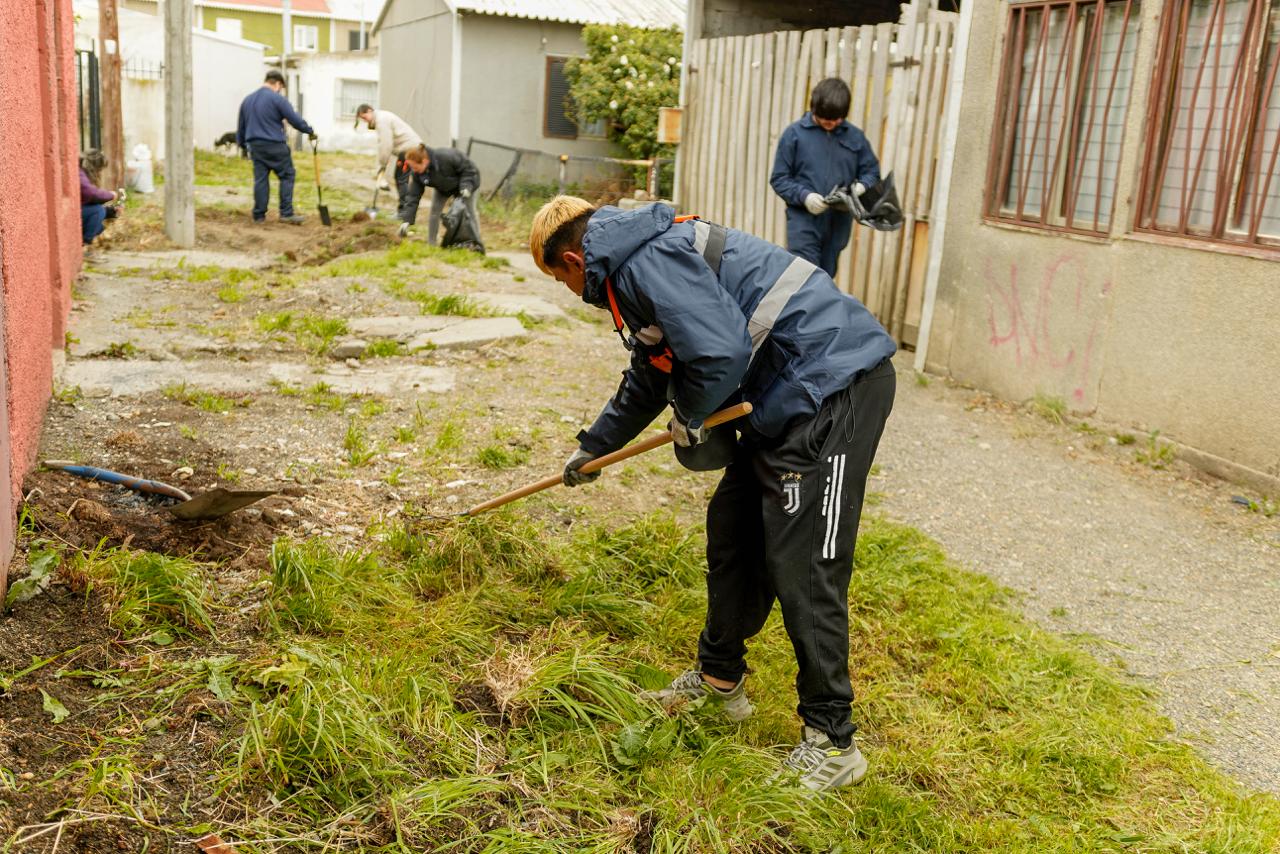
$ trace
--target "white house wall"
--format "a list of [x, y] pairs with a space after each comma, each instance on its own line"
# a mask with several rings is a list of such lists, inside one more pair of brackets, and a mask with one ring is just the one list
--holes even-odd
[[354, 116], [337, 116], [341, 80], [352, 80], [377, 82], [379, 77], [379, 59], [373, 52], [344, 52], [340, 53], [320, 53], [309, 55], [298, 63], [298, 74], [300, 99], [294, 99], [295, 106], [301, 105], [302, 115], [316, 130], [321, 150], [376, 153], [376, 136], [362, 125], [359, 130], [353, 129]]
[[193, 31], [192, 50], [193, 101], [195, 145], [199, 148], [211, 149], [216, 139], [227, 132], [236, 130], [240, 103], [246, 95], [262, 85], [265, 72], [264, 47], [260, 44], [220, 37], [209, 32]]

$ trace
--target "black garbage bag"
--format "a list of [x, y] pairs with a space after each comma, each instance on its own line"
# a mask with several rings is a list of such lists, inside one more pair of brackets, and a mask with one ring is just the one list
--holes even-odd
[[479, 225], [466, 201], [460, 197], [455, 197], [442, 217], [444, 225], [444, 233], [440, 243], [443, 248], [462, 248], [485, 254], [485, 248], [480, 238]]
[[868, 189], [860, 196], [856, 195], [850, 187], [836, 187], [824, 199], [831, 209], [852, 214], [855, 220], [877, 230], [892, 231], [899, 229], [903, 223], [901, 208], [895, 189], [892, 172], [876, 185]]
[[901, 228], [904, 221], [900, 202], [897, 195], [892, 172], [874, 186], [868, 189], [860, 196], [853, 196], [854, 209], [853, 214], [858, 221], [874, 229], [884, 231], [894, 231]]

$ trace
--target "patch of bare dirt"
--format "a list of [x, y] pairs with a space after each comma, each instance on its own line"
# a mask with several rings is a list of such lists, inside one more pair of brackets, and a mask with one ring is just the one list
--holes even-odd
[[[356, 222], [348, 218], [335, 217], [331, 227], [324, 226], [317, 215], [308, 211], [306, 223], [294, 226], [276, 222], [273, 214], [263, 225], [252, 224], [248, 210], [241, 212], [215, 208], [198, 208], [196, 215], [196, 244], [198, 248], [283, 256], [293, 262], [318, 265], [345, 254], [385, 248], [397, 240], [395, 223], [384, 219]], [[172, 248], [163, 231], [163, 225], [152, 216], [144, 215], [125, 215], [114, 221], [95, 245], [105, 250], [145, 251]]]

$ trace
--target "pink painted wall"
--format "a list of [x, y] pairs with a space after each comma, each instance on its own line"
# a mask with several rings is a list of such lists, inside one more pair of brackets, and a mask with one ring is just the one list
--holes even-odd
[[0, 117], [0, 237], [0, 278], [2, 299], [5, 411], [0, 423], [0, 452], [5, 458], [9, 482], [0, 484], [8, 501], [0, 503], [0, 567], [7, 563], [14, 521], [12, 504], [18, 496], [22, 478], [35, 460], [44, 414], [52, 389], [52, 351], [63, 347], [72, 281], [81, 263], [77, 157], [78, 153], [72, 0], [25, 0], [0, 3]]

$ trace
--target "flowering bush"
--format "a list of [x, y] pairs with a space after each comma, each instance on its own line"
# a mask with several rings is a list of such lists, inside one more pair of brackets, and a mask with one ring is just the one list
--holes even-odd
[[624, 25], [588, 25], [582, 32], [588, 55], [568, 61], [565, 70], [579, 117], [583, 122], [605, 121], [609, 138], [621, 146], [631, 158], [642, 159], [671, 155], [671, 146], [658, 145], [656, 138], [659, 107], [678, 106], [682, 37], [680, 29], [645, 29]]

